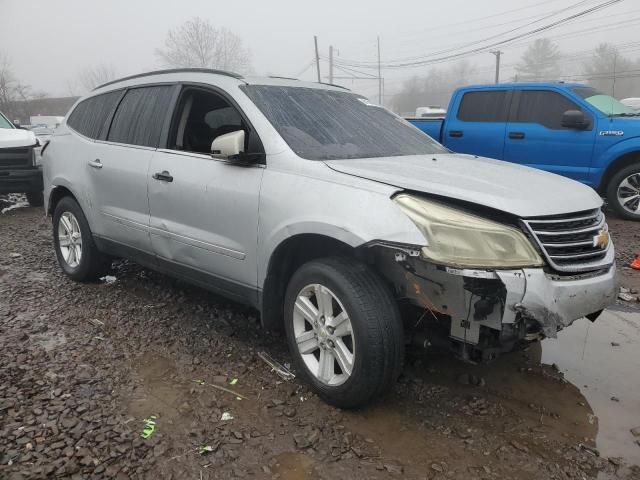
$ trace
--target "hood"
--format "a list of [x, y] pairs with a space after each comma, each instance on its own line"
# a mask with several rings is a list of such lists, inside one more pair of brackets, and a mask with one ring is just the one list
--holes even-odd
[[36, 144], [36, 138], [33, 132], [21, 129], [8, 129], [0, 128], [0, 148], [28, 147]]
[[473, 203], [513, 214], [519, 217], [532, 217], [561, 214], [599, 208], [603, 202], [593, 189], [577, 182], [551, 173], [502, 161], [460, 154], [439, 154], [420, 156], [388, 157], [364, 159], [330, 160], [325, 162], [331, 169], [346, 174], [368, 179], [401, 188]]

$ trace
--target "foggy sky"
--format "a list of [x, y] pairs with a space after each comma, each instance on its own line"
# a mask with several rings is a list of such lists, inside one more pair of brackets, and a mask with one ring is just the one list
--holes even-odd
[[[114, 65], [119, 76], [156, 69], [160, 66], [153, 50], [163, 46], [166, 32], [194, 16], [201, 16], [217, 26], [224, 26], [240, 36], [251, 51], [256, 74], [292, 76], [312, 80], [316, 72], [311, 68], [301, 72], [313, 58], [313, 34], [318, 35], [321, 53], [327, 56], [329, 44], [334, 44], [342, 58], [372, 61], [376, 54], [376, 36], [380, 34], [383, 60], [425, 54], [502, 32], [527, 22], [526, 18], [574, 4], [578, 0], [446, 0], [363, 1], [353, 0], [311, 2], [288, 0], [247, 0], [241, 1], [195, 0], [167, 1], [150, 0], [0, 0], [0, 49], [9, 55], [16, 76], [24, 83], [55, 96], [68, 94], [68, 84], [82, 68], [103, 64]], [[585, 50], [601, 42], [621, 43], [637, 41], [638, 24], [557, 40], [565, 52]], [[548, 32], [549, 37], [585, 28], [640, 17], [640, 1], [627, 0], [619, 4], [578, 22]], [[423, 68], [383, 73], [388, 95], [401, 86], [402, 79], [425, 72]], [[486, 74], [487, 81], [492, 79], [493, 56], [486, 52], [467, 59]], [[504, 52], [505, 76], [509, 73], [527, 44], [501, 48]], [[374, 81], [355, 81], [339, 80], [344, 85], [374, 97], [378, 86]], [[444, 29], [443, 26], [520, 8], [524, 10]], [[327, 73], [327, 64], [320, 65], [324, 77]], [[636, 58], [640, 55], [638, 51], [628, 54]], [[600, 2], [593, 0], [589, 6]]]

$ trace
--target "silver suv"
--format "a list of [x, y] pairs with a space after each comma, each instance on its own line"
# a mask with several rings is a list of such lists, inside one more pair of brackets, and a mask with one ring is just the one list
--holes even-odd
[[559, 176], [495, 160], [453, 154], [396, 115], [341, 87], [279, 78], [248, 78], [213, 70], [185, 69], [135, 75], [103, 85], [77, 103], [44, 151], [45, 201], [52, 219], [55, 250], [62, 269], [75, 281], [91, 281], [105, 274], [111, 257], [125, 257], [257, 308], [264, 328], [284, 330], [298, 371], [324, 400], [341, 407], [361, 406], [390, 387], [401, 371], [405, 345], [412, 341], [425, 346], [446, 346], [465, 360], [485, 360], [556, 332], [584, 315], [593, 320], [615, 297], [614, 248], [610, 241], [599, 198], [592, 189]]

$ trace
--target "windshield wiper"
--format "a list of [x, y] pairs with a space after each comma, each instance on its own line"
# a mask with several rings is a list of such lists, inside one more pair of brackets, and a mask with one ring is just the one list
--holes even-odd
[[640, 116], [640, 112], [635, 112], [637, 113], [626, 113], [612, 114], [609, 116], [616, 117], [633, 117]]

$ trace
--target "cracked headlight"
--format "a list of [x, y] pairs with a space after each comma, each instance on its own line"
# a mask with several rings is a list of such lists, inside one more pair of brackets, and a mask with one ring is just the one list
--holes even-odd
[[425, 237], [427, 244], [422, 250], [422, 255], [435, 262], [454, 266], [483, 268], [484, 267], [507, 268], [543, 265], [543, 261], [525, 235], [518, 229], [431, 201], [406, 194], [401, 194], [392, 199], [416, 225]]

